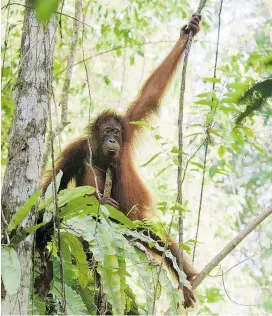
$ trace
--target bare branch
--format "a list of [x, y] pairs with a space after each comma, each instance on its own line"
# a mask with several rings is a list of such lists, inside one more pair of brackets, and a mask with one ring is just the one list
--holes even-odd
[[240, 244], [243, 239], [247, 236], [261, 223], [270, 215], [272, 214], [272, 206], [270, 206], [267, 210], [260, 215], [258, 216], [254, 219], [230, 242], [229, 243], [222, 251], [211, 260], [197, 276], [192, 282], [192, 289], [196, 289], [199, 285], [214, 268], [229, 254], [232, 250], [236, 248], [238, 244]]

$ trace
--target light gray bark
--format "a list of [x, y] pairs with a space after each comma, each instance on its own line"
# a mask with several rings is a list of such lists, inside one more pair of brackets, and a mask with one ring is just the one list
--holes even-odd
[[[14, 116], [10, 136], [8, 159], [2, 190], [2, 208], [5, 218], [8, 222], [21, 204], [25, 202], [40, 186], [40, 175], [46, 128], [46, 124], [48, 116], [48, 107], [50, 100], [50, 94], [52, 71], [54, 44], [54, 39], [56, 28], [55, 18], [53, 17], [47, 26], [43, 26], [38, 23], [34, 12], [30, 9], [33, 2], [32, 0], [26, 0], [26, 5], [21, 45], [21, 53], [18, 76], [18, 79], [13, 91], [14, 107]], [[27, 313], [28, 298], [32, 264], [32, 248], [33, 238], [30, 236], [18, 245], [17, 251], [22, 271], [21, 282], [21, 286], [16, 295], [7, 295], [2, 301], [2, 314], [7, 315], [13, 314], [21, 315]], [[34, 220], [33, 212], [24, 221], [22, 226], [31, 225]]]
[[272, 215], [272, 207], [271, 207], [267, 209], [262, 213], [256, 217], [240, 232], [238, 234], [233, 240], [226, 245], [224, 249], [213, 258], [196, 277], [192, 282], [192, 290], [196, 289], [199, 285], [216, 266], [235, 248], [244, 240], [246, 236], [247, 236], [260, 224], [268, 217]]

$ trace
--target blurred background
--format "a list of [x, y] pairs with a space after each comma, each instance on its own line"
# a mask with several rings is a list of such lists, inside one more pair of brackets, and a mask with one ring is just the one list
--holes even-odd
[[[206, 138], [205, 127], [213, 120], [207, 153], [204, 179], [203, 196], [198, 238], [194, 262], [199, 271], [255, 216], [272, 204], [272, 138], [271, 99], [265, 97], [260, 108], [245, 119], [239, 133], [233, 132], [238, 115], [245, 110], [247, 104], [239, 101], [240, 96], [256, 83], [271, 77], [272, 6], [269, 0], [253, 0], [229, 1], [211, 0], [206, 2], [202, 15], [201, 32], [194, 38], [187, 69], [184, 124], [184, 152], [189, 158], [197, 151], [187, 169], [184, 185], [183, 197], [187, 210], [184, 220], [184, 241], [195, 239], [205, 155], [205, 149], [202, 145]], [[94, 1], [83, 0], [83, 15], [76, 52], [68, 103], [68, 119], [69, 123], [55, 141], [55, 150], [58, 154], [67, 144], [82, 133], [89, 120], [89, 110], [91, 118], [103, 110], [109, 108], [123, 113], [136, 96], [138, 91], [151, 72], [165, 57], [179, 37], [180, 29], [189, 19], [196, 9], [199, 1], [153, 0]], [[272, 313], [272, 222], [269, 218], [253, 232], [206, 278], [197, 291], [199, 306], [191, 314], [248, 315], [267, 315]], [[177, 158], [178, 114], [181, 74], [180, 66], [163, 100], [160, 113], [151, 123], [155, 130], [145, 129], [136, 147], [135, 160], [141, 175], [152, 192], [155, 202], [175, 202], [177, 193]], [[13, 115], [12, 88], [16, 82], [18, 72], [24, 8], [21, 2], [4, 7], [9, 1], [2, 1], [1, 41], [2, 63], [2, 176], [5, 169], [10, 128]], [[70, 50], [74, 11], [74, 0], [60, 1], [57, 17], [58, 25], [54, 58], [52, 110], [54, 127], [60, 122], [60, 105], [67, 60]], [[215, 113], [202, 102], [212, 90], [219, 21], [218, 16], [221, 4], [220, 25], [221, 23], [215, 89], [217, 108]], [[164, 223], [169, 223], [171, 214], [158, 211], [158, 216]], [[83, 53], [88, 72], [91, 101], [89, 95]], [[172, 230], [172, 235], [177, 238], [177, 219]], [[188, 242], [189, 250], [193, 250], [193, 242]], [[165, 304], [163, 296], [160, 303], [162, 310]], [[220, 274], [227, 271], [223, 278]]]

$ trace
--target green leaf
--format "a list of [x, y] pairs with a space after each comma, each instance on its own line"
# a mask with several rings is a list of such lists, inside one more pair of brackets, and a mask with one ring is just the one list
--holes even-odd
[[195, 104], [206, 105], [213, 107], [216, 106], [216, 102], [213, 100], [206, 99], [204, 100], [194, 101]]
[[24, 228], [25, 232], [26, 232], [30, 234], [34, 233], [35, 231], [46, 224], [48, 222], [43, 222], [41, 223], [30, 227], [26, 227]]
[[191, 253], [191, 247], [188, 245], [184, 243], [179, 243], [179, 245], [181, 249], [187, 251], [185, 252]]
[[262, 155], [265, 155], [265, 150], [256, 144], [252, 142], [247, 141], [248, 143], [249, 144], [254, 147], [257, 151], [260, 151], [258, 152]]
[[58, 203], [59, 207], [60, 207], [71, 201], [76, 198], [81, 196], [90, 195], [94, 193], [95, 193], [95, 188], [91, 186], [79, 186], [81, 187], [72, 188], [68, 188], [64, 190], [60, 191], [59, 195], [58, 193], [58, 199], [59, 197]]
[[207, 82], [211, 82], [220, 83], [221, 81], [221, 79], [219, 78], [209, 77], [206, 77], [202, 78], [202, 79]]
[[130, 57], [130, 66], [135, 64], [135, 57], [136, 56], [132, 55]]
[[248, 89], [249, 85], [250, 84], [236, 83], [231, 83], [233, 84], [229, 84], [228, 83], [227, 88], [233, 88], [237, 90], [241, 90]]
[[205, 289], [207, 302], [211, 304], [211, 303], [215, 303], [222, 300], [223, 299], [223, 295], [221, 294], [219, 289], [217, 288], [209, 288]]
[[11, 220], [8, 226], [8, 232], [10, 232], [18, 227], [31, 210], [32, 208], [36, 203], [41, 194], [41, 190], [40, 190], [36, 192], [22, 205], [21, 205], [14, 215], [13, 215]]
[[200, 244], [202, 243], [198, 241], [193, 239], [190, 239], [186, 241], [186, 245], [187, 243], [191, 244], [189, 243], [196, 244]]
[[113, 314], [123, 315], [125, 308], [125, 301], [126, 275], [125, 249], [129, 246], [127, 240], [122, 235], [118, 233], [111, 227], [115, 225], [110, 226], [105, 223], [104, 226], [100, 225], [97, 231], [96, 238], [91, 245], [91, 250], [95, 259], [98, 263], [98, 267], [97, 270], [100, 275], [104, 293], [107, 295], [107, 300], [112, 304]]
[[203, 133], [199, 132], [195, 132], [197, 133], [193, 133], [186, 136], [183, 138], [186, 138], [199, 135], [203, 135]]
[[56, 11], [59, 3], [59, 0], [45, 0], [47, 1], [41, 0], [36, 0], [35, 3], [35, 9], [38, 20], [42, 23], [43, 23], [47, 24], [49, 21], [54, 12]]
[[202, 93], [201, 93], [195, 96], [201, 98], [207, 97], [210, 98], [214, 98], [216, 95], [217, 94], [213, 91], [208, 92]]
[[217, 171], [217, 167], [218, 166], [214, 165], [210, 167], [209, 170], [209, 174], [210, 178], [213, 178]]
[[111, 83], [111, 81], [108, 75], [104, 75], [106, 76], [103, 76], [104, 82], [105, 82], [107, 86]]
[[241, 148], [235, 143], [231, 143], [231, 146], [234, 151], [240, 153], [241, 152]]
[[80, 196], [75, 198], [67, 203], [62, 207], [61, 206], [60, 215], [62, 219], [67, 220], [77, 216], [81, 216], [81, 217], [89, 214], [93, 215], [97, 215], [99, 207], [99, 205], [98, 201], [95, 196], [90, 196], [86, 195], [88, 196]]
[[176, 211], [176, 210], [180, 212], [191, 212], [191, 211], [182, 206], [180, 203], [177, 202], [176, 201], [172, 207], [170, 207], [170, 210]]
[[248, 137], [254, 138], [255, 137], [254, 133], [251, 128], [250, 128], [246, 126], [243, 126], [241, 127], [242, 129]]
[[161, 135], [157, 134], [153, 136], [156, 138], [154, 139], [159, 140], [164, 139]]
[[165, 315], [179, 315], [180, 313], [180, 311], [178, 309], [178, 307], [181, 301], [183, 300], [182, 291], [178, 290], [177, 290], [174, 288], [172, 283], [167, 276], [166, 272], [163, 269], [161, 272], [164, 282], [164, 289], [166, 292], [168, 300], [169, 300], [170, 306], [169, 310], [162, 314]]
[[181, 151], [177, 146], [173, 146], [173, 147], [170, 152], [174, 154], [178, 154], [182, 155], [185, 153]]
[[220, 159], [222, 159], [226, 151], [226, 147], [224, 145], [220, 145], [220, 147], [218, 149], [218, 155]]
[[211, 134], [213, 134], [219, 137], [223, 138], [223, 137], [218, 131], [214, 129], [210, 129], [209, 132]]
[[1, 263], [2, 265], [1, 270], [2, 274], [2, 278], [6, 291], [11, 295], [16, 293], [20, 287], [21, 286], [20, 281], [21, 283], [21, 272], [20, 263], [16, 252], [12, 247], [6, 246], [2, 246], [1, 255]]
[[159, 156], [162, 152], [160, 152], [154, 155], [145, 163], [140, 166], [143, 167], [144, 167], [148, 165]]
[[243, 135], [241, 131], [238, 128], [234, 128], [231, 133], [232, 138], [239, 143], [243, 143], [244, 141]]
[[200, 169], [204, 169], [204, 165], [196, 162], [195, 161], [191, 161], [190, 164], [194, 165], [200, 168]]
[[141, 56], [144, 57], [144, 52], [140, 50], [136, 50], [138, 51], [136, 53]]
[[75, 259], [76, 263], [76, 267], [78, 268], [79, 273], [78, 277], [79, 283], [84, 289], [87, 285], [88, 281], [88, 274], [89, 270], [88, 268], [88, 264], [86, 260], [86, 254], [83, 249], [83, 245], [82, 244], [76, 236], [70, 233], [66, 232], [61, 232], [61, 239], [62, 245], [67, 244], [68, 248], [69, 250], [70, 248], [71, 256]]
[[133, 229], [135, 225], [134, 224], [126, 215], [115, 208], [109, 205], [104, 205], [107, 209], [109, 212], [109, 217], [110, 217], [118, 221], [123, 224], [127, 227]]
[[[70, 315], [89, 315], [89, 314], [93, 315], [96, 313], [90, 313], [87, 309], [85, 304], [84, 303], [82, 298], [78, 293], [65, 283], [65, 294], [67, 302], [67, 314]], [[59, 279], [55, 278], [54, 279], [54, 286], [53, 286], [51, 291], [49, 292], [53, 294], [54, 298], [56, 297], [56, 302], [62, 301], [62, 286], [60, 281], [59, 283]], [[93, 299], [91, 296], [89, 300], [90, 303]], [[61, 315], [62, 312], [57, 313]]]
[[144, 121], [131, 121], [128, 123], [135, 125], [148, 128], [149, 129], [150, 129], [150, 125], [149, 125]]
[[225, 103], [230, 104], [234, 103], [233, 100], [234, 99], [228, 98], [224, 98], [220, 100], [220, 103]]
[[156, 179], [158, 177], [165, 171], [170, 167], [173, 166], [171, 164], [167, 166], [162, 169], [155, 177]]

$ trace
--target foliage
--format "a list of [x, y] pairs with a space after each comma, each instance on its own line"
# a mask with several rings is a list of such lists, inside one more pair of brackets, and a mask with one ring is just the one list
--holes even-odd
[[8, 232], [10, 232], [18, 227], [22, 222], [27, 215], [31, 210], [32, 208], [36, 203], [41, 194], [41, 190], [40, 190], [35, 193], [22, 205], [20, 207], [13, 216], [10, 221], [8, 227]]
[[[154, 294], [154, 267], [150, 268], [146, 254], [141, 251], [135, 249], [135, 244], [129, 242], [130, 238], [134, 242], [143, 238], [141, 234], [145, 230], [151, 231], [166, 238], [163, 226], [157, 225], [153, 227], [151, 222], [132, 222], [119, 211], [109, 206], [100, 206], [95, 197], [91, 195], [95, 188], [85, 186], [60, 191], [58, 195], [58, 204], [60, 208], [61, 223], [60, 242], [59, 247], [56, 231], [51, 242], [47, 246], [47, 252], [51, 253], [53, 264], [53, 277], [50, 294], [54, 297], [54, 301], [48, 301], [46, 309], [51, 309], [59, 306], [58, 301], [62, 302], [60, 263], [59, 252], [63, 261], [64, 273], [65, 293], [69, 312], [73, 314], [94, 314], [103, 306], [114, 314], [138, 314], [140, 310], [150, 313], [152, 309], [152, 305]], [[180, 303], [181, 297], [179, 293], [172, 284], [172, 280], [164, 271], [161, 275], [161, 280], [166, 286], [166, 292], [171, 298], [169, 303], [170, 309], [176, 311]], [[135, 290], [131, 285], [137, 278], [143, 280], [145, 284], [137, 283], [146, 293], [146, 302], [139, 302]], [[41, 205], [46, 208], [46, 212], [54, 213], [54, 202], [48, 193], [47, 198]], [[40, 314], [45, 307], [37, 296], [34, 300], [34, 306], [29, 308]], [[45, 216], [42, 224], [50, 217]], [[88, 246], [82, 244], [82, 238]], [[172, 206], [172, 211], [178, 206]], [[148, 247], [155, 247], [151, 243]], [[141, 231], [134, 230], [138, 227]], [[113, 223], [110, 219], [114, 219]]]
[[[195, 41], [187, 76], [183, 158], [184, 182], [184, 201], [182, 205], [175, 205], [177, 157], [180, 152], [176, 145], [176, 118], [180, 80], [179, 75], [163, 102], [163, 111], [159, 125], [152, 126], [146, 122], [132, 122], [143, 128], [155, 140], [148, 145], [148, 154], [144, 153], [140, 158], [141, 173], [159, 200], [157, 216], [163, 218], [163, 223], [157, 222], [156, 233], [165, 236], [165, 228], [174, 210], [185, 213], [185, 235], [189, 234], [188, 241], [180, 246], [189, 252], [192, 244], [197, 243], [196, 265], [201, 269], [208, 259], [225, 244], [227, 240], [243, 227], [258, 210], [271, 203], [271, 162], [271, 45], [269, 37], [272, 22], [262, 14], [255, 14], [266, 10], [265, 3], [246, 1], [247, 11], [241, 10], [244, 2], [230, 2], [228, 7], [224, 6], [221, 26], [224, 30], [220, 39], [217, 77], [213, 79], [215, 40], [205, 35], [208, 30], [211, 37], [217, 28], [218, 1], [209, 1], [204, 9], [202, 30]], [[111, 2], [83, 1], [85, 20], [84, 31], [79, 41], [71, 87], [69, 91], [69, 125], [56, 143], [63, 145], [71, 135], [77, 134], [88, 121], [87, 116], [90, 102], [87, 91], [86, 79], [82, 59], [82, 48], [85, 52], [92, 96], [91, 112], [99, 111], [105, 107], [124, 108], [131, 100], [145, 75], [158, 64], [178, 36], [180, 28], [195, 8], [195, 3], [190, 4], [186, 1], [128, 1]], [[104, 297], [98, 284], [101, 279], [109, 310], [121, 313], [142, 314], [151, 313], [154, 294], [154, 277], [158, 270], [147, 263], [146, 254], [133, 247], [126, 238], [125, 232], [132, 231], [140, 238], [137, 228], [150, 229], [149, 223], [133, 223], [120, 212], [109, 206], [99, 206], [98, 202], [91, 194], [95, 191], [89, 187], [64, 190], [58, 196], [62, 220], [61, 237], [61, 250], [64, 261], [65, 286], [68, 314], [95, 314]], [[6, 32], [2, 42], [2, 163], [3, 171], [6, 163], [9, 129], [13, 118], [14, 108], [12, 92], [19, 70], [20, 41], [24, 7], [14, 4], [2, 11]], [[271, 228], [264, 224], [222, 266], [226, 269], [256, 253], [255, 260], [247, 260], [238, 278], [233, 272], [229, 277], [237, 293], [241, 282], [247, 291], [251, 285], [262, 289], [269, 286], [271, 275]], [[36, 1], [35, 10], [40, 21], [45, 25], [56, 10], [59, 25], [54, 59], [53, 92], [54, 124], [58, 121], [58, 105], [61, 99], [67, 57], [71, 41], [74, 0], [67, 0], [57, 8], [59, 0]], [[199, 313], [220, 314], [231, 314], [241, 307], [240, 314], [264, 314], [271, 311], [271, 292], [264, 289], [252, 304], [257, 306], [237, 306], [227, 299], [220, 278], [212, 278], [198, 291]], [[17, 245], [16, 236], [20, 240], [46, 224], [54, 214], [53, 194], [51, 185], [45, 195], [45, 201], [40, 203], [39, 210], [46, 209], [42, 223], [21, 230], [20, 225], [38, 198], [38, 194], [20, 208], [9, 224], [9, 230], [12, 234], [11, 242]], [[54, 265], [54, 277], [51, 286], [51, 297], [45, 300], [35, 296], [34, 305], [30, 307], [30, 313], [45, 314], [48, 305], [56, 313], [63, 313], [58, 302], [62, 302], [58, 252], [59, 246], [56, 235], [47, 247]], [[161, 313], [167, 312], [177, 314], [177, 303], [180, 299], [180, 293], [175, 290], [166, 273], [161, 272], [158, 307]], [[2, 269], [4, 284], [10, 292], [18, 289], [19, 267], [12, 245], [4, 248], [2, 255], [7, 263]], [[199, 186], [204, 171], [205, 179], [200, 241], [192, 240], [195, 230], [199, 196]], [[84, 249], [78, 239], [79, 235], [89, 242], [91, 255], [86, 265]], [[204, 165], [205, 141], [208, 145], [206, 169]], [[9, 267], [14, 267], [13, 279], [6, 276]], [[237, 12], [242, 26], [241, 30], [235, 23]], [[177, 218], [173, 224], [173, 233], [177, 234]], [[249, 299], [245, 296], [245, 305], [250, 305]], [[61, 177], [61, 173], [57, 178], [57, 188]]]
[[39, 21], [44, 24], [47, 24], [55, 11], [56, 11], [60, 0], [49, 0], [45, 1], [41, 0], [36, 0], [35, 3], [35, 11]]
[[3, 283], [7, 292], [11, 295], [16, 293], [18, 290], [20, 286], [21, 276], [21, 269], [17, 254], [15, 250], [15, 249], [10, 246], [4, 246], [1, 250], [1, 257], [2, 269], [1, 267], [2, 277]]

